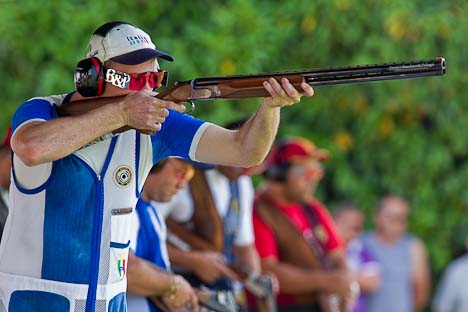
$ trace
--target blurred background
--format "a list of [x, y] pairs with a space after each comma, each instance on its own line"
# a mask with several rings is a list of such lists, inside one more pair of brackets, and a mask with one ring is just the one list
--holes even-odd
[[[428, 248], [435, 285], [441, 272], [448, 262], [463, 251], [463, 233], [468, 227], [468, 93], [465, 89], [468, 84], [468, 51], [467, 47], [468, 1], [408, 0], [379, 1], [371, 0], [264, 1], [260, 0], [197, 1], [72, 1], [0, 0], [0, 75], [2, 84], [0, 100], [0, 130], [5, 130], [16, 108], [27, 99], [37, 96], [66, 93], [73, 90], [73, 76], [76, 63], [84, 57], [91, 33], [102, 23], [113, 20], [121, 20], [136, 24], [148, 32], [159, 48], [175, 56], [175, 63], [161, 61], [161, 66], [170, 72], [170, 83], [200, 77], [288, 70], [433, 59], [440, 55], [447, 59], [447, 76], [340, 86], [317, 87], [315, 96], [283, 111], [279, 137], [304, 136], [332, 152], [332, 161], [326, 165], [326, 175], [318, 190], [318, 197], [330, 207], [339, 202], [352, 201], [362, 208], [368, 216], [367, 227], [372, 224], [372, 212], [379, 198], [390, 192], [406, 197], [412, 206], [410, 230], [424, 240]], [[259, 99], [237, 101], [215, 101], [199, 102], [194, 116], [221, 124], [255, 112]]]

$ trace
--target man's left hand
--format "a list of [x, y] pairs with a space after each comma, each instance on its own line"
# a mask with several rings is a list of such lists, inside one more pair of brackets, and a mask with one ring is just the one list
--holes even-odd
[[304, 92], [299, 92], [286, 78], [282, 78], [280, 83], [275, 78], [271, 78], [266, 81], [263, 84], [266, 90], [270, 93], [271, 97], [265, 97], [263, 103], [271, 107], [279, 107], [290, 106], [296, 103], [298, 103], [303, 95], [308, 96], [313, 96], [314, 92], [313, 88], [308, 84], [304, 82], [300, 85]]

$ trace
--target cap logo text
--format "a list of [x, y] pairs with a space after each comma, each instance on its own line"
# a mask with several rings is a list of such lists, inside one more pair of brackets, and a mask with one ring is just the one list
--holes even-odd
[[148, 37], [140, 35], [135, 35], [137, 36], [129, 36], [128, 35], [127, 40], [129, 43], [131, 45], [148, 44], [150, 43], [150, 41]]

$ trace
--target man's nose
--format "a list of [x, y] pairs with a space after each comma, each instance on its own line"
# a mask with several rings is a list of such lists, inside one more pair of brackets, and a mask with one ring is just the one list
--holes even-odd
[[145, 83], [145, 84], [143, 88], [144, 90], [148, 90], [152, 91], [153, 89], [150, 85], [148, 76], [146, 76]]

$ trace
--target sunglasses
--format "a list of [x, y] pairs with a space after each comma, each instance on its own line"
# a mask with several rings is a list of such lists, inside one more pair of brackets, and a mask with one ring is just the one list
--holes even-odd
[[162, 70], [154, 71], [150, 71], [142, 73], [132, 73], [130, 74], [112, 69], [107, 69], [106, 74], [105, 81], [110, 83], [114, 86], [125, 89], [136, 91], [143, 89], [148, 82], [150, 88], [154, 89], [159, 88], [162, 86], [167, 86], [168, 76], [167, 71]]

